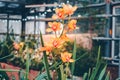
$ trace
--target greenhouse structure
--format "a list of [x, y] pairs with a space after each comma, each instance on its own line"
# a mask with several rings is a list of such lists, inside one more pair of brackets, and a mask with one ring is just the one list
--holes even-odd
[[120, 78], [120, 25], [119, 21], [120, 17], [120, 0], [0, 0], [0, 80], [119, 80]]

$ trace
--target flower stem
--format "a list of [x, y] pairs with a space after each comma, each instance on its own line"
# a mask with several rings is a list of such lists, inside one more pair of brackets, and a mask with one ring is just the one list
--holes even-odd
[[63, 29], [59, 37], [61, 37], [64, 31], [65, 26], [64, 21], [63, 19], [62, 23], [63, 25]]
[[[48, 80], [51, 80], [51, 76], [50, 75], [48, 62], [46, 53], [47, 52], [43, 51], [43, 55], [44, 53], [43, 58], [45, 69], [47, 73]], [[41, 32], [40, 31], [40, 35], [42, 47], [44, 47], [44, 44]]]

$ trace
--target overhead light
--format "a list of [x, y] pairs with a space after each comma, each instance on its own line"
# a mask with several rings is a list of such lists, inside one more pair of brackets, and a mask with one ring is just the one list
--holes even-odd
[[53, 8], [53, 11], [57, 10], [55, 9], [57, 8]]
[[4, 7], [5, 5], [5, 3], [4, 2], [0, 2], [0, 7]]
[[62, 7], [61, 3], [60, 5], [59, 3], [58, 7]]
[[78, 17], [81, 17], [81, 15], [78, 15]]
[[44, 12], [45, 16], [47, 13], [48, 12]]
[[69, 4], [69, 0], [67, 0], [67, 4]]
[[19, 7], [19, 4], [14, 4], [12, 3], [7, 6], [10, 8], [14, 8]]
[[46, 11], [48, 12], [52, 12], [50, 8]]
[[45, 17], [45, 16], [44, 12], [41, 16]]
[[30, 13], [34, 13], [35, 11], [36, 10], [31, 10]]

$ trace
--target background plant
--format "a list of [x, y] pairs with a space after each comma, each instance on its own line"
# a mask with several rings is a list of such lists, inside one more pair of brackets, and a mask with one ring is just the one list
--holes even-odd
[[106, 60], [103, 60], [100, 56], [100, 48], [99, 46], [98, 52], [97, 61], [95, 67], [92, 67], [89, 71], [89, 72], [84, 74], [83, 79], [84, 80], [110, 80], [110, 72], [108, 72], [110, 71], [106, 72], [107, 64], [104, 62], [102, 62]]
[[14, 40], [15, 39], [13, 34], [13, 30], [9, 33], [13, 35], [6, 34], [4, 39], [0, 41], [0, 62], [6, 62], [7, 63], [8, 62], [9, 63], [11, 58], [15, 55], [12, 55], [11, 53], [13, 50], [14, 49], [12, 45], [10, 44], [13, 44]]

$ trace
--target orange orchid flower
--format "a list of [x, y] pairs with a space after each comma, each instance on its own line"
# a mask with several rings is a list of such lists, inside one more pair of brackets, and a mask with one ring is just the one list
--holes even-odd
[[66, 34], [62, 34], [62, 36], [60, 38], [65, 41], [69, 41], [71, 39], [69, 38], [68, 37]]
[[22, 47], [24, 46], [24, 42], [20, 42], [19, 44], [21, 48]]
[[55, 38], [52, 42], [53, 47], [58, 48], [62, 46], [60, 45], [62, 45], [64, 41], [59, 38]]
[[45, 46], [40, 48], [40, 52], [41, 51], [53, 52], [51, 51], [55, 48], [60, 48], [63, 42], [62, 40], [58, 38], [55, 38], [53, 39], [49, 42], [46, 43]]
[[59, 17], [57, 18], [64, 19], [65, 17], [65, 12], [63, 8], [56, 8], [55, 13], [56, 11], [56, 15]]
[[48, 24], [51, 28], [50, 29], [56, 32], [57, 30], [58, 32], [61, 28], [60, 27], [61, 23], [59, 22], [49, 22]]
[[31, 54], [33, 53], [33, 49], [31, 47], [29, 50], [30, 55]]
[[52, 47], [50, 46], [44, 46], [46, 47], [42, 47], [41, 46], [40, 51], [44, 51], [51, 52], [52, 51]]
[[47, 44], [46, 42], [44, 47], [40, 47], [40, 49], [38, 50], [43, 51], [51, 52], [52, 50], [52, 46], [51, 42], [47, 42]]
[[13, 45], [14, 49], [19, 50], [20, 49], [20, 45], [18, 43], [14, 42]]
[[65, 12], [65, 14], [70, 16], [71, 15], [72, 15], [77, 8], [77, 6], [74, 6], [74, 7], [69, 4], [65, 4], [67, 5], [63, 4], [63, 8]]
[[63, 53], [61, 53], [61, 58], [63, 62], [75, 62], [73, 61], [75, 60], [71, 59], [72, 55], [71, 53], [65, 52]]
[[52, 19], [59, 19], [59, 17], [55, 14], [53, 14]]
[[75, 29], [76, 27], [77, 20], [73, 20], [69, 21], [68, 25], [68, 29], [71, 31]]

